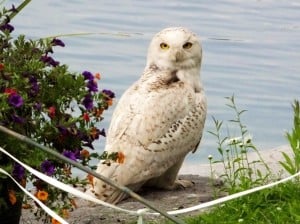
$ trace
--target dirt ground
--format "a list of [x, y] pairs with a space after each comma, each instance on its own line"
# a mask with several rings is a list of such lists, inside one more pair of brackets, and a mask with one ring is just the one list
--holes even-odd
[[[207, 177], [202, 177], [198, 175], [181, 175], [180, 178], [190, 180], [194, 182], [194, 186], [189, 188], [170, 191], [163, 190], [143, 189], [138, 193], [142, 196], [150, 201], [156, 206], [164, 211], [168, 211], [186, 208], [205, 202], [212, 200], [214, 193], [212, 183], [218, 189], [221, 185], [221, 181], [212, 181]], [[137, 221], [137, 217], [123, 212], [118, 212], [109, 208], [104, 207], [100, 205], [96, 205], [82, 200], [77, 200], [78, 208], [70, 213], [70, 217], [67, 221], [71, 224], [117, 224], [134, 223]], [[144, 205], [131, 198], [129, 198], [119, 204], [120, 207], [132, 210], [137, 210], [145, 207]], [[42, 221], [36, 220], [34, 215], [28, 210], [23, 210], [21, 220], [21, 224], [36, 224], [45, 223]], [[160, 216], [151, 216], [147, 215], [144, 220], [155, 220], [159, 223], [164, 218]], [[180, 215], [179, 217], [194, 215], [201, 212], [199, 210], [185, 215]]]

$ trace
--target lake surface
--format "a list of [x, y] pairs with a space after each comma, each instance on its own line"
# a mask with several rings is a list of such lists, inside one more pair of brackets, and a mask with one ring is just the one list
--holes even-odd
[[[287, 144], [284, 133], [292, 127], [292, 113], [291, 103], [300, 96], [300, 2], [296, 0], [251, 0], [245, 1], [227, 0], [205, 1], [163, 1], [159, 0], [145, 1], [113, 1], [91, 0], [87, 1], [33, 0], [12, 22], [16, 29], [14, 35], [23, 33], [32, 38], [47, 37], [61, 34], [82, 33], [95, 33], [91, 35], [71, 36], [61, 38], [66, 44], [65, 48], [57, 49], [55, 58], [69, 65], [72, 70], [80, 72], [84, 70], [101, 73], [103, 77], [99, 84], [101, 88], [107, 88], [116, 92], [117, 98], [140, 76], [145, 64], [147, 48], [150, 40], [155, 33], [166, 27], [173, 26], [183, 26], [187, 27], [199, 35], [202, 40], [204, 55], [201, 74], [208, 100], [208, 113], [205, 131], [200, 147], [196, 153], [186, 159], [186, 163], [206, 163], [208, 154], [217, 155], [215, 138], [206, 131], [214, 130], [213, 116], [219, 120], [226, 120], [234, 118], [233, 111], [224, 105], [228, 102], [223, 98], [234, 94], [238, 108], [249, 111], [242, 116], [242, 120], [253, 137], [253, 141], [259, 149], [273, 148], [280, 145]], [[108, 128], [113, 108], [105, 114], [105, 120], [101, 123], [101, 127]], [[101, 139], [97, 144], [97, 151], [104, 148], [105, 140]], [[10, 1], [4, 3], [18, 5], [21, 1]], [[232, 137], [239, 133], [234, 128], [231, 132]], [[225, 133], [227, 128], [225, 124]]]

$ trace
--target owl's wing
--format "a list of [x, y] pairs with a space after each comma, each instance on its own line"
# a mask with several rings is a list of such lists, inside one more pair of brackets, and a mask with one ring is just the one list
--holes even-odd
[[120, 141], [124, 136], [128, 136], [132, 142], [139, 142], [146, 145], [164, 135], [174, 122], [184, 117], [195, 105], [195, 95], [193, 91], [188, 91], [184, 88], [178, 88], [163, 89], [153, 92], [143, 91], [140, 86], [137, 90], [134, 85], [121, 98], [114, 112], [108, 132], [107, 143], [107, 150], [111, 150], [110, 145]]
[[[124, 156], [124, 163], [113, 163], [109, 166], [99, 163], [97, 172], [114, 180], [120, 184], [131, 187], [133, 190], [137, 189], [146, 181], [154, 177], [162, 175], [166, 170], [179, 161], [183, 159], [188, 152], [194, 150], [201, 138], [206, 112], [206, 100], [203, 92], [197, 93], [189, 86], [180, 81], [169, 84], [169, 86], [162, 88], [157, 87], [154, 91], [149, 89], [140, 82], [135, 83], [132, 87], [127, 90], [121, 98], [114, 112], [108, 133], [105, 151], [112, 152], [121, 152]], [[94, 190], [98, 196], [104, 200], [114, 203], [121, 199], [124, 195], [107, 186], [98, 180], [95, 180], [94, 186]]]

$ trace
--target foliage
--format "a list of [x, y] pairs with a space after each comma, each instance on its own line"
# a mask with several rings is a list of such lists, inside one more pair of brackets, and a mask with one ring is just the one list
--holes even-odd
[[[248, 195], [239, 198], [219, 205], [196, 216], [186, 218], [186, 223], [190, 224], [241, 223], [252, 223], [263, 224], [268, 223], [272, 224], [291, 223], [300, 223], [300, 207], [299, 203], [300, 197], [300, 186], [299, 181], [289, 181], [271, 188], [267, 189]], [[237, 139], [230, 136], [226, 137], [221, 137], [221, 128], [223, 123], [213, 118], [217, 131], [210, 133], [217, 137], [218, 151], [221, 155], [221, 160], [216, 162], [222, 162], [225, 172], [223, 176], [227, 185], [226, 189], [229, 193], [233, 193], [239, 190], [244, 190], [248, 187], [254, 187], [268, 180], [272, 180], [269, 168], [266, 176], [260, 174], [257, 179], [252, 176], [253, 172], [247, 172], [253, 170], [246, 158], [247, 157], [242, 150], [250, 151], [247, 148], [251, 142], [246, 140], [246, 145], [244, 140], [247, 133], [247, 129], [241, 122], [240, 115], [244, 112], [237, 110], [233, 97], [229, 97], [229, 107], [233, 109], [236, 113], [236, 118], [231, 121], [238, 125], [243, 136]], [[284, 153], [285, 162], [280, 161], [284, 168], [291, 174], [299, 173], [299, 163], [300, 121], [300, 112], [299, 101], [295, 100], [293, 105], [294, 113], [294, 126], [291, 132], [286, 134], [290, 145], [293, 151], [295, 157], [291, 158]], [[230, 147], [234, 140], [233, 150]], [[209, 156], [211, 164], [213, 158]], [[264, 165], [262, 158], [261, 160], [262, 165]], [[252, 144], [249, 149], [253, 149]], [[257, 152], [254, 147], [254, 152]]]
[[284, 169], [292, 175], [298, 173], [300, 170], [300, 110], [299, 101], [295, 100], [293, 105], [294, 115], [293, 123], [294, 127], [290, 133], [286, 133], [286, 136], [288, 140], [293, 153], [293, 158], [290, 158], [288, 154], [284, 152], [282, 152], [282, 153], [284, 157], [285, 161], [280, 161], [280, 163]]
[[[229, 120], [230, 124], [237, 125], [238, 129], [241, 135], [237, 137], [232, 137], [228, 129], [227, 136], [223, 137], [223, 131], [222, 133], [223, 122], [218, 120], [213, 117], [213, 121], [215, 125], [216, 131], [210, 131], [208, 132], [217, 138], [217, 149], [221, 159], [215, 160], [209, 155], [209, 159], [212, 166], [213, 163], [222, 163], [224, 168], [224, 174], [221, 175], [222, 180], [224, 180], [225, 184], [225, 190], [229, 192], [229, 193], [233, 193], [251, 188], [257, 186], [261, 185], [267, 182], [270, 174], [270, 170], [268, 166], [261, 158], [259, 153], [257, 149], [252, 142], [252, 138], [249, 133], [246, 127], [241, 120], [241, 116], [246, 110], [240, 110], [236, 107], [234, 96], [225, 98], [230, 102], [226, 105], [233, 110], [235, 114], [235, 119]], [[249, 161], [248, 157], [249, 151], [257, 154], [259, 159], [254, 161]], [[260, 165], [266, 170], [266, 173], [263, 173], [256, 167]]]
[[[187, 223], [193, 224], [200, 223], [268, 223], [300, 223], [299, 200], [300, 187], [298, 181], [291, 181], [272, 188], [261, 191], [220, 205], [216, 207], [212, 210], [201, 215], [187, 220]], [[246, 152], [241, 151], [233, 156], [231, 150], [227, 150], [231, 156], [226, 156], [227, 161], [224, 165], [225, 171], [224, 177], [226, 182], [229, 182], [227, 189], [229, 193], [233, 193], [237, 190], [245, 190], [249, 187], [254, 187], [268, 180], [272, 180], [270, 171], [261, 158], [260, 161], [265, 166], [268, 171], [265, 176], [258, 172], [258, 180], [249, 174], [253, 172], [241, 172], [240, 169], [247, 171], [252, 170], [247, 159], [247, 155], [241, 156], [245, 153], [249, 153], [246, 148]], [[294, 154], [294, 158], [290, 158], [286, 153], [283, 153], [285, 161], [279, 161], [282, 166], [291, 174], [299, 172], [300, 153], [299, 149], [300, 135], [300, 118], [299, 101], [295, 100], [293, 105], [294, 113], [294, 126], [292, 132], [286, 134], [288, 140]], [[242, 136], [240, 143], [245, 137], [247, 130], [241, 123], [240, 116], [243, 111], [237, 111], [233, 97], [231, 97], [229, 106], [235, 110], [237, 115], [233, 122], [239, 124]], [[213, 133], [218, 139], [218, 150], [221, 154], [224, 152], [223, 148], [229, 137], [220, 138], [220, 129], [223, 123], [213, 119], [217, 128], [217, 133]], [[250, 142], [246, 141], [247, 144], [239, 145], [240, 148], [247, 147]], [[250, 148], [257, 152], [256, 148], [251, 145]], [[238, 168], [229, 170], [229, 167]], [[228, 164], [228, 159], [232, 160]], [[244, 165], [240, 162], [245, 161]], [[236, 187], [238, 182], [239, 189]], [[233, 163], [239, 163], [238, 165]]]
[[[55, 48], [66, 46], [59, 38], [34, 40], [28, 39], [23, 35], [14, 38], [10, 35], [14, 29], [10, 20], [12, 14], [19, 13], [13, 5], [11, 9], [2, 8], [0, 13], [0, 125], [1, 125], [27, 136], [44, 145], [52, 148], [65, 156], [86, 166], [90, 166], [89, 162], [92, 157], [101, 158], [111, 156], [106, 154], [102, 156], [89, 151], [94, 149], [93, 144], [101, 136], [105, 137], [105, 131], [98, 128], [99, 122], [103, 119], [102, 114], [112, 103], [115, 94], [109, 90], [99, 90], [98, 85], [100, 78], [100, 73], [93, 74], [87, 70], [81, 73], [71, 72], [67, 65], [61, 63], [53, 57]], [[88, 181], [81, 181], [77, 178], [72, 176], [72, 167], [41, 151], [16, 140], [11, 136], [0, 132], [0, 146], [30, 166], [61, 181], [75, 186], [79, 184], [86, 184]], [[24, 168], [10, 160], [0, 153], [0, 166], [13, 175], [18, 181], [24, 185], [29, 181], [34, 184], [36, 196], [51, 208], [61, 214], [75, 205], [73, 200], [65, 193], [26, 173]], [[0, 210], [6, 206], [4, 202], [0, 200]], [[0, 180], [7, 177], [0, 176]], [[7, 192], [13, 192], [9, 188]]]
[[288, 182], [288, 183], [280, 185], [271, 189], [267, 189], [226, 203], [219, 206], [208, 212], [203, 213], [199, 216], [187, 219], [186, 222], [190, 224], [203, 224], [226, 223], [230, 224], [233, 223], [243, 223], [248, 224], [252, 223], [263, 224], [268, 223], [272, 224], [291, 223], [300, 223], [299, 209], [300, 209], [299, 203], [300, 197], [300, 185], [294, 182]]

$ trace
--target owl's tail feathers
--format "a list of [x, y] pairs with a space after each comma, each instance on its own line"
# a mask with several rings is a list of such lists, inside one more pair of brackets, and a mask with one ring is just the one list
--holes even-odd
[[[101, 200], [112, 204], [116, 204], [122, 200], [126, 197], [126, 194], [113, 187], [101, 180], [96, 178], [97, 177], [93, 177], [90, 181], [92, 186], [88, 189], [86, 193], [95, 197]], [[118, 164], [112, 163], [114, 164], [109, 165], [109, 166], [104, 164], [98, 163], [98, 167], [96, 172], [108, 178], [117, 183], [121, 182], [120, 181], [120, 178], [118, 174]]]
[[[112, 163], [108, 166], [105, 164], [98, 163], [98, 167], [96, 172], [110, 179], [117, 184], [121, 186], [125, 186], [133, 190], [134, 191], [138, 189], [141, 185], [141, 184], [132, 183], [131, 180], [130, 176], [127, 169], [123, 167], [121, 167], [121, 164], [117, 163]], [[125, 193], [108, 184], [101, 180], [94, 177], [92, 181], [92, 183], [93, 183], [91, 187], [87, 192], [89, 194], [99, 199], [112, 204], [116, 204], [128, 197], [129, 196]]]
[[128, 197], [127, 194], [112, 187], [109, 187], [109, 189], [101, 191], [102, 192], [96, 192], [94, 188], [90, 188], [86, 193], [93, 196], [94, 197], [98, 198], [98, 199], [106, 202], [112, 204], [116, 204], [120, 202], [126, 198]]
[[110, 196], [110, 198], [109, 196], [106, 200], [106, 202], [113, 204], [116, 204], [129, 197], [128, 196], [126, 193], [125, 193], [118, 190], [114, 190]]

